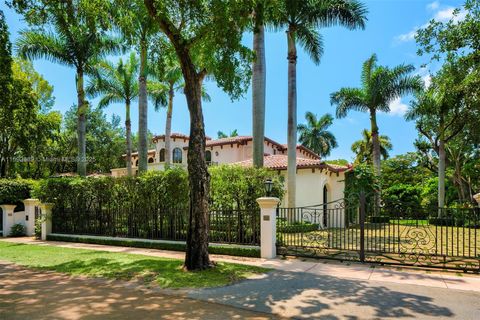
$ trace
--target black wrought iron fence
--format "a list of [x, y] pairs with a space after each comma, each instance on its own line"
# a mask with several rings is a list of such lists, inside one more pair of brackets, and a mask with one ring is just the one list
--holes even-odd
[[277, 246], [279, 254], [365, 261], [434, 267], [480, 270], [480, 208], [440, 208], [415, 206], [404, 203], [381, 203], [377, 204], [372, 201], [367, 202], [364, 197], [354, 201], [343, 200], [315, 207], [293, 208], [279, 208], [277, 216]]
[[[55, 207], [52, 212], [52, 233], [117, 237], [136, 238], [158, 240], [172, 240], [185, 241], [187, 236], [189, 209], [184, 207], [149, 207], [131, 206], [121, 207], [83, 206], [73, 210], [69, 208]], [[242, 210], [218, 210], [210, 211], [209, 216], [210, 227], [209, 232], [209, 240], [212, 242], [238, 244], [259, 245], [260, 239], [260, 214], [258, 209]]]

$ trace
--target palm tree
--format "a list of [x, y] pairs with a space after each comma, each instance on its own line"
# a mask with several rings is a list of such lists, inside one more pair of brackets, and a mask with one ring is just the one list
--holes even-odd
[[236, 137], [238, 136], [238, 132], [237, 129], [234, 129], [234, 130], [229, 133], [231, 134], [227, 134], [222, 131], [218, 131], [217, 134], [217, 138], [220, 139], [231, 137]]
[[317, 116], [311, 112], [306, 112], [305, 117], [308, 124], [298, 124], [297, 129], [300, 134], [300, 138], [299, 140], [301, 144], [314, 151], [324, 158], [330, 154], [332, 149], [338, 146], [335, 136], [331, 132], [327, 130], [333, 123], [333, 119], [332, 115], [328, 114], [323, 115], [319, 120]]
[[[171, 157], [172, 153], [171, 146], [171, 133], [173, 109], [173, 103], [176, 92], [183, 92], [185, 84], [184, 84], [182, 71], [172, 47], [162, 39], [157, 39], [156, 46], [159, 52], [152, 52], [153, 59], [155, 62], [151, 69], [152, 74], [156, 80], [149, 83], [148, 91], [151, 98], [153, 99], [155, 111], [157, 111], [162, 107], [166, 107], [167, 111], [165, 129], [165, 165], [169, 166], [171, 162]], [[202, 98], [204, 102], [212, 100], [202, 85]]]
[[265, 16], [266, 6], [272, 2], [265, 0], [257, 0], [253, 14], [253, 49], [255, 56], [252, 66], [252, 113], [253, 157], [253, 165], [256, 167], [263, 167], [264, 153], [265, 110], [266, 94], [266, 73], [265, 50]]
[[155, 111], [158, 111], [160, 107], [166, 107], [167, 109], [165, 129], [165, 165], [169, 166], [171, 162], [171, 129], [172, 125], [173, 103], [175, 92], [182, 90], [184, 86], [182, 72], [180, 67], [175, 59], [170, 59], [168, 65], [163, 67], [162, 70], [155, 72], [158, 82], [152, 86], [151, 95], [153, 94]]
[[124, 37], [127, 39], [128, 43], [138, 48], [140, 60], [138, 83], [139, 92], [138, 97], [139, 113], [138, 136], [139, 134], [138, 145], [138, 172], [142, 173], [147, 170], [148, 156], [148, 77], [151, 72], [149, 71], [148, 56], [149, 45], [153, 35], [155, 34], [158, 28], [149, 14], [142, 0], [128, 1], [124, 0], [119, 2], [118, 9], [116, 16], [116, 21]]
[[92, 77], [87, 85], [86, 90], [87, 94], [93, 97], [102, 95], [99, 105], [102, 108], [114, 103], [125, 103], [126, 148], [127, 160], [126, 158], [127, 172], [128, 176], [132, 176], [132, 165], [131, 161], [132, 145], [130, 110], [131, 102], [138, 98], [138, 80], [139, 60], [132, 51], [126, 63], [121, 58], [115, 66], [110, 61], [102, 61], [97, 66], [98, 70], [94, 77]]
[[367, 11], [363, 4], [355, 0], [285, 0], [279, 2], [273, 20], [273, 24], [276, 29], [287, 27], [288, 59], [288, 163], [287, 173], [288, 207], [295, 207], [296, 185], [296, 155], [297, 133], [297, 112], [296, 71], [297, 53], [296, 44], [299, 43], [309, 55], [315, 64], [319, 64], [323, 49], [323, 43], [322, 38], [317, 29], [334, 25], [340, 25], [351, 29], [364, 28], [365, 24]]
[[57, 3], [54, 8], [48, 11], [50, 28], [46, 30], [36, 27], [21, 31], [16, 46], [18, 54], [22, 57], [30, 60], [43, 58], [53, 62], [75, 68], [76, 74], [76, 83], [78, 116], [77, 125], [77, 138], [78, 150], [77, 171], [80, 176], [86, 176], [86, 116], [88, 108], [88, 103], [85, 98], [84, 81], [85, 74], [93, 72], [93, 67], [97, 61], [109, 54], [116, 53], [120, 48], [120, 42], [112, 37], [95, 22], [96, 17], [92, 17], [90, 11], [84, 8], [82, 2], [63, 1]]
[[414, 93], [422, 89], [423, 83], [419, 76], [412, 76], [411, 74], [415, 69], [413, 65], [407, 65], [403, 64], [392, 68], [377, 65], [377, 57], [374, 53], [369, 59], [364, 62], [361, 77], [362, 88], [343, 88], [338, 91], [331, 94], [331, 104], [337, 106], [336, 111], [337, 118], [342, 118], [346, 117], [349, 111], [355, 111], [368, 112], [370, 115], [372, 142], [373, 146], [372, 151], [373, 164], [376, 175], [380, 176], [380, 158], [381, 154], [380, 150], [379, 131], [376, 116], [377, 111], [390, 112], [389, 106], [392, 101], [407, 94]]
[[[355, 164], [359, 164], [364, 163], [372, 164], [373, 160], [372, 158], [373, 150], [372, 134], [369, 130], [365, 129], [362, 132], [362, 139], [354, 142], [351, 147], [352, 152], [356, 153]], [[391, 151], [393, 147], [390, 140], [388, 136], [382, 135], [379, 136], [380, 148], [380, 154], [385, 161], [389, 156], [389, 151]]]

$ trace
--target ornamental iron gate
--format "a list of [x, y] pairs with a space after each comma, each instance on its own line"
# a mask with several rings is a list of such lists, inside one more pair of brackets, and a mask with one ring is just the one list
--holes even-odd
[[371, 197], [361, 195], [352, 199], [345, 199], [313, 207], [279, 208], [277, 212], [277, 254], [307, 257], [329, 258], [341, 260], [349, 260], [387, 264], [395, 264], [467, 270], [480, 272], [480, 210], [476, 208], [429, 208], [407, 203], [389, 203], [376, 201]]

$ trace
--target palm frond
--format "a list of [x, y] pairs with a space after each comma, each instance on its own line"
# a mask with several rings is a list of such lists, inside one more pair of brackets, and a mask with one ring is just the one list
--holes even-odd
[[348, 112], [353, 110], [356, 111], [366, 112], [368, 110], [368, 106], [365, 100], [365, 96], [364, 92], [360, 89], [354, 88], [343, 88], [338, 91], [331, 94], [331, 104], [337, 106], [336, 111], [336, 118], [343, 118], [347, 116]]
[[328, 27], [338, 25], [345, 27], [351, 30], [356, 29], [365, 29], [368, 11], [367, 7], [361, 2], [354, 0], [332, 0], [328, 1], [322, 0], [317, 0], [313, 7], [317, 9], [311, 14], [318, 17], [317, 24], [322, 27]]
[[68, 47], [66, 41], [61, 35], [57, 35], [50, 32], [42, 32], [34, 30], [25, 30], [20, 31], [20, 35], [15, 44], [16, 50], [20, 57], [30, 60], [39, 59], [43, 58], [55, 63], [56, 63], [71, 67], [76, 67], [77, 62], [71, 52], [68, 51]]
[[319, 64], [321, 58], [323, 54], [323, 39], [320, 33], [312, 26], [299, 25], [301, 26], [297, 26], [297, 37], [298, 41], [311, 58], [315, 64]]

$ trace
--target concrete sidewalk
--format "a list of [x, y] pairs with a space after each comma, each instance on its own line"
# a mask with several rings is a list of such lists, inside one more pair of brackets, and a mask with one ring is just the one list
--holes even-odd
[[[457, 274], [449, 272], [420, 270], [392, 267], [383, 267], [365, 264], [353, 263], [342, 263], [334, 261], [319, 260], [285, 259], [266, 259], [226, 256], [222, 255], [211, 255], [212, 260], [264, 267], [290, 273], [306, 273], [315, 276], [333, 277], [340, 279], [361, 280], [367, 282], [375, 282], [394, 283], [402, 285], [412, 285], [448, 289], [480, 292], [480, 276], [465, 274]], [[18, 243], [42, 245], [48, 245], [71, 248], [76, 248], [135, 254], [180, 259], [184, 259], [184, 253], [182, 252], [102, 245], [52, 241], [40, 241], [25, 237], [23, 238], [9, 238], [0, 240]]]

